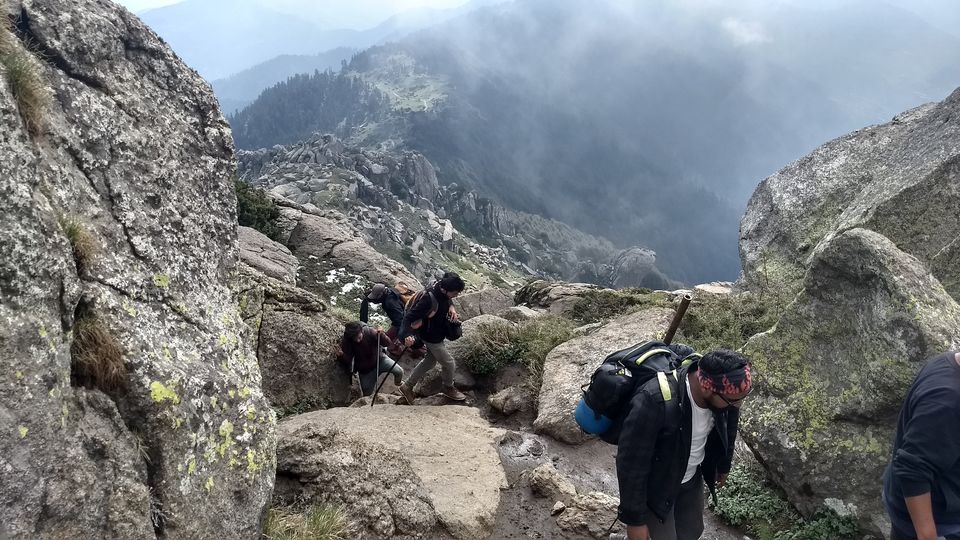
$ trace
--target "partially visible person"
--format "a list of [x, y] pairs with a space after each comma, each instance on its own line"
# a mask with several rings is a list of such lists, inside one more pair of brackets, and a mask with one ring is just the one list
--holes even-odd
[[931, 359], [920, 371], [907, 395], [899, 416], [891, 460], [885, 472], [883, 487], [883, 500], [892, 523], [891, 540], [933, 540], [940, 538], [960, 540], [960, 352], [947, 352]]
[[[365, 296], [360, 305], [359, 318], [362, 323], [369, 323], [369, 303], [381, 305], [384, 312], [392, 323], [386, 332], [388, 340], [385, 344], [389, 355], [395, 359], [399, 359], [405, 351], [413, 358], [422, 358], [426, 351], [421, 347], [407, 348], [398, 340], [399, 330], [404, 315], [405, 303], [403, 296], [396, 288], [389, 287], [381, 283], [373, 285], [369, 293]], [[412, 295], [413, 291], [405, 290]]]
[[358, 373], [362, 395], [368, 396], [374, 393], [379, 373], [393, 373], [396, 385], [402, 384], [404, 371], [401, 366], [386, 356], [382, 347], [386, 345], [388, 338], [382, 330], [367, 326], [357, 321], [346, 323], [337, 356], [338, 361], [346, 368]]
[[454, 386], [455, 361], [446, 348], [444, 343], [448, 334], [448, 321], [460, 321], [452, 302], [465, 288], [465, 284], [458, 274], [448, 271], [443, 277], [418, 295], [404, 315], [398, 338], [408, 347], [413, 347], [420, 339], [428, 349], [426, 355], [415, 367], [410, 376], [399, 388], [407, 403], [413, 405], [415, 396], [412, 389], [435, 364], [440, 363], [444, 395], [452, 400], [463, 401], [467, 397]]

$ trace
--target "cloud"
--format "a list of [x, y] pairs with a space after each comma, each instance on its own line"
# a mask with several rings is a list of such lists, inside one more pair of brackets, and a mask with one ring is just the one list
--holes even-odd
[[767, 43], [773, 41], [760, 24], [750, 22], [734, 17], [728, 17], [722, 20], [721, 25], [728, 33], [736, 45], [741, 46]]

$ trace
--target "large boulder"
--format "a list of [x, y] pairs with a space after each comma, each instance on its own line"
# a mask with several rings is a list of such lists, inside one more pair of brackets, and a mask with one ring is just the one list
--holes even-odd
[[571, 312], [584, 295], [604, 289], [596, 285], [581, 283], [552, 282], [544, 280], [536, 280], [524, 286], [515, 293], [516, 305], [525, 304], [530, 307], [542, 309], [554, 314], [563, 314]]
[[255, 350], [262, 375], [262, 386], [265, 395], [273, 406], [287, 412], [296, 412], [347, 404], [350, 398], [351, 378], [349, 371], [337, 364], [335, 353], [343, 332], [343, 323], [329, 313], [327, 304], [315, 295], [260, 273], [248, 267], [241, 267], [244, 288], [240, 296], [241, 315], [253, 331], [248, 334], [251, 347]]
[[506, 310], [514, 306], [513, 295], [507, 291], [497, 288], [486, 288], [478, 291], [461, 295], [455, 300], [458, 310], [458, 314], [462, 320], [467, 320], [480, 315], [500, 315]]
[[254, 229], [240, 226], [238, 230], [241, 261], [267, 276], [277, 279], [290, 285], [296, 285], [297, 272], [299, 264], [297, 260], [286, 246], [272, 240], [262, 233]]
[[814, 256], [801, 291], [774, 328], [751, 339], [744, 349], [758, 372], [756, 391], [744, 408], [740, 431], [796, 507], [809, 516], [828, 498], [854, 506], [864, 528], [881, 529], [886, 516], [880, 502], [878, 481], [889, 458], [898, 411], [911, 381], [926, 358], [960, 345], [960, 309], [922, 262], [898, 249], [889, 239], [869, 230], [853, 229], [833, 237]]
[[[232, 137], [209, 86], [131, 13], [113, 3], [96, 1], [12, 0], [8, 8], [19, 17], [17, 38], [0, 25], [2, 53], [18, 55], [38, 77], [39, 89], [7, 84], [7, 71], [0, 72], [0, 290], [0, 463], [0, 538], [256, 538], [274, 483], [275, 417], [261, 391], [257, 360], [241, 336], [243, 326], [232, 288], [238, 258]], [[47, 90], [47, 107], [29, 108], [27, 101]]]
[[281, 422], [278, 452], [278, 484], [275, 496], [281, 504], [296, 501], [341, 503], [362, 529], [361, 538], [436, 538], [481, 539], [489, 537], [506, 479], [495, 445], [503, 431], [489, 427], [475, 409], [464, 407], [387, 406], [340, 408], [294, 416]]
[[588, 335], [575, 338], [554, 348], [547, 356], [543, 370], [543, 380], [540, 391], [537, 417], [533, 426], [537, 433], [546, 434], [560, 441], [572, 444], [583, 443], [587, 438], [574, 421], [573, 412], [582, 395], [581, 387], [604, 358], [611, 353], [634, 344], [653, 339], [666, 330], [674, 312], [664, 308], [651, 308], [615, 319]]
[[830, 142], [763, 181], [753, 195], [741, 223], [740, 251], [746, 280], [750, 287], [774, 290], [785, 287], [796, 292], [812, 255], [819, 245], [844, 230], [859, 227], [876, 231], [888, 237], [900, 249], [926, 263], [955, 299], [960, 298], [960, 224], [960, 149], [960, 93], [959, 89], [942, 102], [923, 106], [898, 115], [889, 123], [860, 130]]

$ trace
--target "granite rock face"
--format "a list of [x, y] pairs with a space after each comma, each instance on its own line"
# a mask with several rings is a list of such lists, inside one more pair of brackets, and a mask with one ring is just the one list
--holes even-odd
[[830, 242], [832, 237], [856, 227], [873, 230], [887, 237], [900, 249], [928, 265], [935, 276], [955, 299], [960, 298], [960, 207], [960, 93], [959, 89], [942, 102], [922, 106], [902, 113], [886, 124], [862, 129], [830, 142], [764, 180], [753, 194], [741, 223], [740, 250], [745, 280], [751, 288], [788, 288], [796, 292], [819, 245]]
[[909, 386], [925, 359], [960, 346], [960, 308], [920, 260], [898, 249], [893, 242], [874, 231], [851, 229], [830, 239], [814, 256], [800, 292], [773, 329], [752, 338], [743, 351], [753, 362], [759, 375], [755, 394], [744, 408], [739, 430], [791, 501], [808, 516], [830, 499], [837, 499], [854, 511], [865, 530], [884, 530], [886, 516], [878, 494], [878, 482], [890, 457], [897, 416]]
[[143, 538], [256, 537], [273, 487], [275, 462], [275, 417], [261, 391], [257, 360], [246, 342], [234, 288], [238, 254], [233, 177], [235, 169], [230, 131], [207, 84], [133, 15], [109, 2], [26, 0], [9, 4], [16, 21], [16, 36], [0, 27], [4, 42], [19, 54], [44, 56], [31, 62], [49, 96], [39, 132], [26, 130], [23, 107], [0, 69], [0, 266], [0, 452], [0, 536], [7, 538]]

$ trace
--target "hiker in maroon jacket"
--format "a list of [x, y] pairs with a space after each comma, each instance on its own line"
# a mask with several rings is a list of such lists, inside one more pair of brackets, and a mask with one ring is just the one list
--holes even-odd
[[385, 332], [376, 328], [366, 326], [359, 322], [355, 321], [346, 324], [343, 336], [337, 356], [340, 363], [346, 368], [358, 373], [362, 394], [368, 396], [374, 393], [379, 373], [393, 373], [395, 384], [400, 385], [403, 377], [403, 369], [395, 362], [386, 356], [383, 348], [390, 342]]

